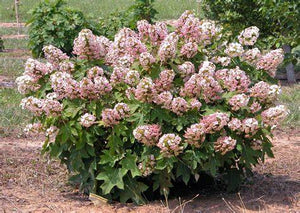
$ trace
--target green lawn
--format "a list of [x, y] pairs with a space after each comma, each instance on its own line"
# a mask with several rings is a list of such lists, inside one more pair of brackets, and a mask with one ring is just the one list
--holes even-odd
[[4, 43], [5, 50], [6, 49], [28, 49], [28, 39], [23, 38], [21, 39], [16, 39], [6, 38], [8, 39], [3, 39]]
[[[69, 6], [81, 10], [85, 14], [95, 19], [99, 17], [104, 17], [117, 10], [124, 10], [131, 6], [134, 1], [132, 0], [87, 0], [83, 1], [75, 0], [66, 0]], [[197, 11], [199, 7], [199, 3], [196, 2], [196, 0], [156, 0], [155, 5], [155, 9], [157, 9], [159, 13], [157, 16], [158, 19], [173, 19], [178, 18], [181, 13], [188, 9]], [[14, 4], [14, 0], [0, 0], [0, 22], [16, 22], [15, 17]], [[21, 3], [19, 8], [20, 14], [20, 18], [22, 22], [26, 22], [29, 17], [28, 11], [36, 6], [41, 0], [20, 0]]]
[[282, 93], [279, 98], [279, 102], [284, 105], [288, 108], [290, 112], [288, 117], [285, 120], [283, 124], [284, 126], [291, 127], [300, 127], [300, 84], [297, 84], [293, 86], [286, 86], [282, 88]]
[[0, 58], [0, 75], [5, 76], [11, 79], [15, 79], [16, 77], [21, 75], [24, 71], [24, 66], [26, 59], [15, 58], [1, 57]]
[[24, 110], [22, 110], [20, 106], [20, 102], [23, 97], [23, 96], [18, 93], [15, 89], [0, 89], [0, 137], [5, 136], [9, 134], [21, 134], [22, 130], [25, 126], [30, 120], [30, 114]]
[[[18, 28], [14, 27], [9, 28], [5, 27], [0, 27], [0, 35], [17, 35], [18, 33]], [[27, 34], [28, 32], [27, 33], [28, 28], [26, 27], [21, 27], [20, 30], [20, 34]]]

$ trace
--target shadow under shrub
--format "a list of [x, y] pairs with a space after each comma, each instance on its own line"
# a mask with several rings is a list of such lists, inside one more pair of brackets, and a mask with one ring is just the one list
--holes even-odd
[[210, 20], [200, 20], [187, 10], [176, 22], [175, 31], [169, 31], [165, 23], [150, 24], [146, 19], [137, 23], [137, 32], [124, 27], [117, 33], [112, 41], [102, 36], [97, 36], [87, 29], [82, 30], [74, 41], [73, 53], [76, 57], [71, 58], [57, 48], [51, 45], [44, 48], [44, 53], [48, 63], [44, 63], [31, 59], [26, 62], [24, 74], [17, 79], [18, 90], [26, 95], [21, 104], [23, 108], [29, 110], [34, 114], [33, 123], [28, 125], [25, 130], [30, 133], [44, 132], [46, 137], [43, 152], [59, 158], [67, 167], [73, 176], [69, 180], [79, 184], [81, 191], [96, 193], [111, 200], [130, 201], [141, 204], [160, 195], [167, 196], [170, 191], [183, 183], [189, 187], [199, 181], [203, 175], [216, 178], [227, 185], [229, 190], [235, 190], [255, 165], [264, 160], [266, 154], [272, 157], [271, 131], [288, 113], [283, 105], [275, 106], [280, 89], [273, 77], [278, 66], [283, 60], [283, 50], [261, 51], [253, 46], [259, 35], [259, 28], [251, 27], [243, 30], [238, 37], [230, 37], [222, 31], [222, 27]]

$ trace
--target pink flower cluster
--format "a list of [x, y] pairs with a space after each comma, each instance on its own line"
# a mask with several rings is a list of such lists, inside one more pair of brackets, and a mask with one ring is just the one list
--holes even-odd
[[61, 60], [66, 60], [69, 58], [58, 49], [51, 45], [49, 46], [44, 47], [45, 54], [49, 62], [45, 64], [33, 59], [28, 59], [25, 65], [25, 71], [22, 76], [21, 76], [16, 79], [16, 84], [17, 82], [19, 92], [23, 94], [26, 94], [33, 91], [37, 91], [40, 87], [39, 83], [38, 83], [40, 79], [47, 75], [52, 73], [55, 69], [59, 70], [63, 72], [71, 72], [74, 68], [74, 66], [71, 62], [67, 61], [63, 61]]
[[141, 65], [145, 70], [149, 70], [152, 64], [155, 63], [156, 59], [148, 52], [144, 52], [142, 53], [141, 53], [139, 57], [139, 61]]
[[185, 43], [181, 48], [180, 53], [181, 55], [186, 57], [187, 58], [192, 58], [197, 54], [198, 50], [198, 44], [195, 42], [187, 42], [189, 43]]
[[92, 79], [94, 79], [96, 77], [105, 75], [104, 74], [104, 70], [100, 67], [96, 66], [91, 68], [87, 71], [87, 78]]
[[222, 136], [224, 137], [219, 137], [215, 143], [214, 144], [214, 148], [216, 152], [220, 152], [221, 155], [225, 155], [228, 152], [234, 149], [236, 144], [236, 140], [232, 138], [229, 136]]
[[81, 98], [84, 99], [98, 99], [99, 97], [108, 93], [112, 90], [112, 87], [106, 77], [102, 76], [97, 76], [92, 80], [88, 78], [83, 78], [79, 83], [79, 93]]
[[80, 124], [85, 127], [87, 127], [87, 128], [91, 126], [95, 123], [96, 117], [94, 115], [87, 113], [85, 113], [85, 114], [81, 116], [80, 120]]
[[162, 133], [161, 132], [161, 128], [159, 125], [155, 124], [150, 124], [152, 125], [146, 125], [138, 126], [133, 132], [134, 137], [140, 142], [146, 144], [144, 145], [151, 146], [156, 145]]
[[219, 34], [220, 34], [221, 28], [218, 26], [216, 26], [215, 22], [208, 20], [203, 20], [201, 21], [197, 18], [195, 16], [192, 11], [185, 11], [177, 21], [176, 24], [176, 31], [185, 41], [187, 43], [191, 42], [200, 43], [204, 45], [210, 44], [214, 38], [218, 38]]
[[257, 69], [262, 69], [266, 71], [270, 76], [274, 77], [276, 73], [277, 67], [283, 62], [284, 58], [284, 54], [283, 49], [275, 49], [277, 50], [273, 50], [268, 53], [264, 55], [257, 61], [256, 66]]
[[27, 134], [37, 134], [43, 131], [44, 130], [43, 125], [39, 122], [35, 123], [26, 125], [26, 127], [24, 129], [24, 133]]
[[247, 76], [245, 72], [238, 67], [234, 68], [236, 69], [223, 69], [216, 71], [215, 76], [216, 79], [222, 83], [223, 84], [221, 84], [223, 88], [228, 90], [228, 91], [247, 92], [248, 90], [248, 88], [251, 82], [249, 77]]
[[155, 95], [154, 103], [155, 103], [162, 106], [162, 108], [169, 109], [171, 109], [172, 108], [171, 103], [172, 105], [173, 96], [171, 92], [169, 91], [165, 91], [161, 93], [156, 96]]
[[186, 100], [180, 97], [177, 97], [173, 99], [171, 103], [171, 111], [178, 115], [182, 115], [183, 113], [188, 111], [189, 109], [189, 108], [188, 104]]
[[236, 111], [243, 107], [247, 106], [247, 105], [249, 101], [250, 97], [244, 94], [237, 94], [239, 95], [235, 95], [229, 100], [229, 104], [232, 106], [232, 110]]
[[161, 92], [166, 91], [171, 89], [173, 81], [175, 77], [175, 72], [172, 70], [164, 70], [160, 72], [159, 77], [154, 82], [155, 86], [154, 87], [157, 92]]
[[30, 96], [23, 99], [22, 98], [21, 105], [22, 109], [26, 109], [38, 116], [39, 116], [43, 113], [44, 113], [48, 116], [56, 116], [60, 115], [61, 111], [63, 110], [63, 106], [59, 101], [50, 99], [40, 99]]
[[111, 109], [107, 108], [102, 111], [102, 119], [103, 123], [107, 126], [112, 126], [119, 123], [121, 120], [125, 118], [130, 116], [130, 110], [127, 104], [123, 103], [117, 103], [113, 109]]
[[113, 71], [110, 77], [110, 81], [112, 85], [116, 85], [122, 83], [124, 83], [126, 75], [129, 71], [129, 68], [126, 68], [117, 66], [115, 67], [114, 67]]
[[169, 91], [165, 91], [157, 95], [153, 101], [155, 103], [158, 105], [161, 105], [162, 107], [171, 111], [178, 115], [184, 115], [182, 114], [190, 110], [199, 110], [202, 105], [198, 100], [194, 98], [187, 102], [184, 98], [180, 97], [173, 98], [173, 96], [171, 92]]
[[249, 138], [255, 135], [258, 129], [259, 129], [259, 125], [258, 121], [254, 118], [246, 118], [243, 120], [242, 121], [236, 118], [232, 118], [230, 122], [228, 124], [229, 129], [233, 130], [231, 131], [235, 131], [239, 134], [243, 132], [245, 133], [245, 137], [248, 138]]
[[228, 66], [231, 62], [231, 58], [229, 57], [223, 56], [225, 57], [218, 56], [216, 56], [211, 59], [211, 60], [213, 63], [220, 64], [223, 66]]
[[178, 69], [180, 73], [180, 75], [183, 79], [186, 82], [191, 76], [192, 75], [195, 73], [195, 68], [193, 63], [188, 61], [187, 61], [182, 64], [178, 66]]
[[32, 81], [36, 82], [45, 75], [50, 73], [53, 71], [53, 67], [52, 64], [49, 63], [45, 64], [33, 59], [30, 58], [26, 61], [25, 66], [25, 72], [22, 74], [25, 75], [29, 76], [34, 80]]
[[61, 113], [63, 109], [63, 106], [59, 101], [50, 99], [45, 99], [41, 100], [42, 102], [42, 109], [47, 116], [59, 116]]
[[242, 60], [244, 60], [245, 61], [251, 65], [255, 65], [257, 62], [261, 57], [261, 51], [257, 48], [252, 48], [254, 49], [247, 50], [242, 56]]
[[74, 40], [74, 44], [73, 53], [77, 55], [81, 59], [90, 59], [88, 60], [99, 59], [105, 57], [108, 52], [108, 48], [109, 48], [111, 42], [106, 38], [102, 36], [98, 37], [93, 34], [91, 30], [87, 29], [83, 29], [79, 34], [77, 38]]
[[244, 52], [244, 50], [241, 44], [237, 43], [229, 43], [229, 44], [225, 50], [224, 53], [228, 55], [229, 57], [234, 58], [232, 57], [237, 57], [242, 56], [242, 55]]
[[30, 97], [23, 98], [21, 101], [21, 103], [20, 105], [22, 109], [26, 109], [33, 113], [33, 114], [37, 116], [41, 115], [43, 111], [42, 112], [42, 108], [43, 104], [41, 100], [32, 96], [28, 96]]
[[220, 95], [223, 91], [219, 83], [215, 80], [213, 76], [204, 74], [197, 73], [192, 75], [190, 79], [186, 82], [185, 82], [184, 86], [181, 90], [180, 94], [181, 96], [194, 97], [201, 97], [205, 100], [206, 104], [214, 101], [220, 99]]
[[141, 79], [141, 80], [138, 84], [136, 89], [135, 90], [135, 98], [140, 101], [143, 102], [152, 102], [154, 97], [156, 93], [155, 86], [151, 78], [146, 77], [146, 78]]
[[171, 33], [164, 39], [159, 48], [158, 52], [158, 56], [161, 62], [163, 63], [165, 62], [169, 59], [171, 59], [175, 57], [177, 49], [177, 45], [179, 38], [177, 34], [173, 32], [174, 33]]
[[161, 22], [157, 22], [157, 23], [153, 25], [149, 24], [147, 20], [142, 20], [137, 22], [137, 28], [139, 32], [139, 36], [141, 39], [142, 40], [146, 42], [148, 41], [152, 44], [150, 45], [156, 46], [160, 44], [165, 38], [168, 34], [167, 26], [165, 23]]
[[109, 64], [115, 65], [119, 65], [119, 59], [124, 57], [128, 59], [126, 60], [132, 61], [130, 60], [138, 59], [141, 53], [146, 52], [147, 52], [147, 48], [145, 44], [140, 40], [138, 34], [136, 33], [132, 30], [128, 28], [122, 28], [115, 36], [114, 41], [109, 47], [108, 54], [107, 52], [106, 58], [106, 62]]
[[199, 148], [204, 141], [205, 139], [205, 127], [203, 123], [198, 123], [191, 125], [185, 132], [184, 137], [187, 139], [185, 140], [188, 144], [193, 145], [198, 148]]
[[199, 122], [203, 124], [205, 131], [205, 133], [214, 133], [223, 129], [224, 125], [225, 127], [229, 121], [229, 116], [225, 113], [224, 113], [217, 112], [212, 114], [204, 116], [203, 117]]
[[272, 127], [278, 125], [280, 121], [281, 121], [286, 118], [287, 114], [288, 116], [288, 111], [284, 105], [277, 105], [279, 106], [268, 108], [270, 109], [265, 110], [261, 113], [262, 119], [263, 124], [266, 126], [270, 126]]
[[26, 94], [33, 91], [36, 91], [41, 87], [34, 78], [28, 75], [23, 75], [19, 77], [18, 77], [15, 82], [16, 82], [18, 89], [19, 93], [24, 94]]
[[280, 87], [276, 85], [270, 85], [267, 83], [263, 81], [261, 81], [257, 83], [252, 87], [250, 89], [250, 97], [252, 97], [257, 98], [260, 102], [264, 103], [265, 102], [271, 102], [275, 100], [280, 93], [281, 91]]
[[247, 118], [242, 121], [242, 129], [245, 134], [246, 139], [247, 138], [251, 137], [256, 134], [257, 130], [259, 129], [259, 125], [257, 120], [254, 118]]
[[125, 78], [124, 82], [129, 85], [131, 86], [135, 86], [139, 83], [140, 77], [140, 76], [139, 72], [134, 70], [129, 70], [131, 71], [128, 71], [125, 77]]
[[240, 120], [236, 118], [232, 118], [228, 124], [229, 129], [231, 129], [233, 131], [241, 132], [242, 130], [242, 124], [241, 120]]
[[71, 74], [64, 72], [54, 72], [50, 77], [51, 86], [55, 93], [56, 92], [58, 95], [58, 99], [68, 98], [73, 99], [78, 97], [79, 95], [79, 83], [74, 79], [73, 78]]
[[161, 151], [166, 157], [170, 157], [174, 155], [176, 156], [180, 154], [183, 150], [183, 146], [181, 137], [175, 134], [171, 133], [169, 134], [165, 134], [160, 138], [158, 144], [157, 142], [157, 146], [161, 149]]
[[56, 69], [58, 65], [61, 62], [69, 59], [69, 56], [61, 51], [61, 50], [57, 48], [52, 45], [48, 45], [43, 48], [43, 50], [45, 57], [49, 63], [51, 63]]
[[254, 101], [251, 105], [250, 107], [250, 111], [253, 113], [255, 113], [261, 110], [262, 107], [259, 102]]
[[155, 168], [154, 168], [156, 163], [155, 160], [155, 159], [154, 155], [150, 155], [145, 161], [138, 164], [138, 168], [142, 174], [142, 176], [146, 177], [152, 174]]
[[257, 39], [259, 36], [259, 29], [255, 26], [251, 26], [253, 27], [249, 27], [243, 30], [238, 37], [239, 42], [243, 45], [247, 45], [251, 46], [255, 44], [257, 40]]
[[254, 150], [261, 150], [263, 148], [262, 144], [264, 143], [260, 140], [254, 139], [251, 141], [251, 148]]
[[62, 72], [66, 72], [70, 73], [74, 71], [75, 70], [74, 65], [72, 62], [68, 61], [63, 61], [59, 63], [58, 67], [58, 71]]
[[53, 139], [55, 139], [57, 134], [58, 134], [59, 130], [56, 126], [50, 126], [50, 127], [46, 129], [45, 134], [46, 137]]

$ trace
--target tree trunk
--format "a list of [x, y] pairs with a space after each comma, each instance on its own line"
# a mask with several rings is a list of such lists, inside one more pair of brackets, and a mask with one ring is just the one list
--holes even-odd
[[[294, 66], [292, 62], [288, 63], [290, 64], [287, 64], [286, 68], [287, 76], [288, 83], [292, 83], [290, 84], [296, 83], [296, 78], [294, 68]], [[288, 45], [283, 45], [283, 49], [285, 53], [291, 53], [291, 47]]]

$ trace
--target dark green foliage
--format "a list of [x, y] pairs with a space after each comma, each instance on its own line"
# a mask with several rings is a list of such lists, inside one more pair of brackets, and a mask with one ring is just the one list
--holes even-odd
[[73, 43], [74, 39], [82, 29], [87, 28], [94, 30], [94, 28], [85, 18], [82, 12], [65, 7], [65, 0], [46, 0], [41, 3], [35, 8], [31, 12], [31, 19], [27, 23], [29, 26], [29, 47], [31, 50], [34, 57], [38, 57], [42, 56], [42, 48], [46, 45], [51, 44], [61, 49], [71, 56]]
[[135, 3], [128, 9], [124, 11], [114, 11], [116, 12], [110, 14], [107, 18], [101, 18], [99, 24], [99, 26], [100, 34], [105, 36], [109, 38], [109, 39], [113, 39], [114, 35], [122, 28], [124, 27], [128, 27], [132, 29], [136, 29], [136, 27], [137, 21], [145, 19], [146, 20], [151, 23], [153, 23], [153, 21], [157, 12], [153, 7], [153, 4], [154, 0], [135, 0]]
[[232, 31], [235, 35], [248, 26], [257, 26], [260, 30], [260, 37], [262, 39], [264, 45], [280, 47], [284, 44], [288, 44], [293, 47], [299, 45], [299, 36], [300, 25], [299, 27], [300, 17], [299, 11], [300, 3], [298, 0], [204, 0], [203, 7], [206, 17], [219, 21], [225, 24], [225, 28]]
[[136, 22], [140, 20], [146, 20], [151, 23], [152, 23], [154, 18], [157, 13], [157, 12], [153, 7], [154, 0], [135, 0], [135, 4], [133, 5], [129, 8], [129, 12], [131, 12], [132, 16], [131, 23], [129, 24], [134, 25], [136, 25]]
[[0, 38], [0, 52], [3, 52], [4, 48], [4, 43], [1, 37]]

